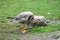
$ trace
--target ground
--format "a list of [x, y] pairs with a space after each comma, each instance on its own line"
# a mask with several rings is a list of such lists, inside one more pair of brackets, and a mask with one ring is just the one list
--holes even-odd
[[0, 40], [60, 40], [60, 31], [53, 31], [55, 32], [48, 33], [44, 33], [32, 34], [26, 34], [28, 33], [22, 34], [18, 32], [19, 33], [3, 33], [5, 32], [1, 33], [0, 32], [0, 36], [3, 36], [1, 37], [0, 38]]

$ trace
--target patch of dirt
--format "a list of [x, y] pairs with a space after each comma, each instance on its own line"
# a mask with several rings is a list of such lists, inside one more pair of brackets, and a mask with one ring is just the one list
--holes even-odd
[[15, 33], [17, 32], [13, 33], [0, 33], [0, 40], [60, 40], [60, 31], [53, 31], [55, 32], [47, 33], [45, 33], [33, 34], [24, 33], [26, 34], [19, 33]]
[[51, 20], [50, 24], [60, 24], [60, 20]]

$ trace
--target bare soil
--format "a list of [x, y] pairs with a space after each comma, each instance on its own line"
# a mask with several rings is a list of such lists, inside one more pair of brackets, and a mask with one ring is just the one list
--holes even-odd
[[53, 31], [55, 32], [47, 33], [43, 33], [33, 34], [29, 34], [27, 33], [23, 34], [18, 32], [16, 33], [17, 32], [12, 33], [6, 32], [0, 32], [0, 40], [60, 40], [60, 31]]

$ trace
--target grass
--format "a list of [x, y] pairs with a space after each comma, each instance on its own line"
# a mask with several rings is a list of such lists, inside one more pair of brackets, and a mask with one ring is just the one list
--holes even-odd
[[[34, 13], [36, 15], [42, 15], [46, 17], [47, 19], [51, 19], [60, 20], [60, 0], [0, 0], [0, 31], [8, 31], [13, 32], [17, 29], [15, 28], [19, 28], [19, 25], [17, 24], [9, 23], [7, 19], [7, 17], [14, 17], [20, 13], [26, 11], [30, 11]], [[34, 33], [46, 32], [50, 32], [56, 30], [60, 30], [60, 26], [59, 28], [60, 25], [57, 24], [55, 25], [52, 24], [50, 25], [49, 26], [45, 28], [44, 26], [44, 28], [40, 28], [39, 26], [39, 28], [35, 28], [31, 29], [31, 31], [29, 32]], [[47, 14], [47, 13], [51, 13], [52, 14]]]
[[49, 26], [43, 27], [34, 28], [29, 31], [32, 33], [43, 33], [48, 32], [46, 33], [56, 31], [60, 31], [60, 25], [54, 24], [52, 25], [51, 23]]

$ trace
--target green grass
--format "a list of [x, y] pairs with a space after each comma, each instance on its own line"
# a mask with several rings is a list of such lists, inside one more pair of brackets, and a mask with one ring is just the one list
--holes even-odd
[[[60, 0], [0, 0], [0, 31], [7, 31], [5, 30], [12, 32], [16, 30], [16, 28], [19, 28], [19, 26], [20, 25], [14, 24], [7, 22], [7, 17], [14, 17], [20, 13], [26, 11], [30, 11], [34, 13], [36, 15], [42, 15], [46, 17], [48, 19], [53, 19], [60, 20]], [[31, 29], [31, 31], [29, 32], [34, 33], [46, 32], [50, 32], [56, 30], [60, 30], [60, 26], [59, 28], [60, 25], [56, 24], [57, 25], [51, 25], [53, 24], [49, 25], [49, 26], [45, 28], [46, 27], [42, 28], [35, 28]], [[46, 13], [49, 13], [47, 12], [52, 13], [50, 15]]]
[[49, 26], [43, 27], [34, 28], [29, 31], [32, 33], [43, 33], [48, 32], [46, 33], [56, 31], [60, 31], [60, 25], [54, 24], [52, 25], [51, 23]]

